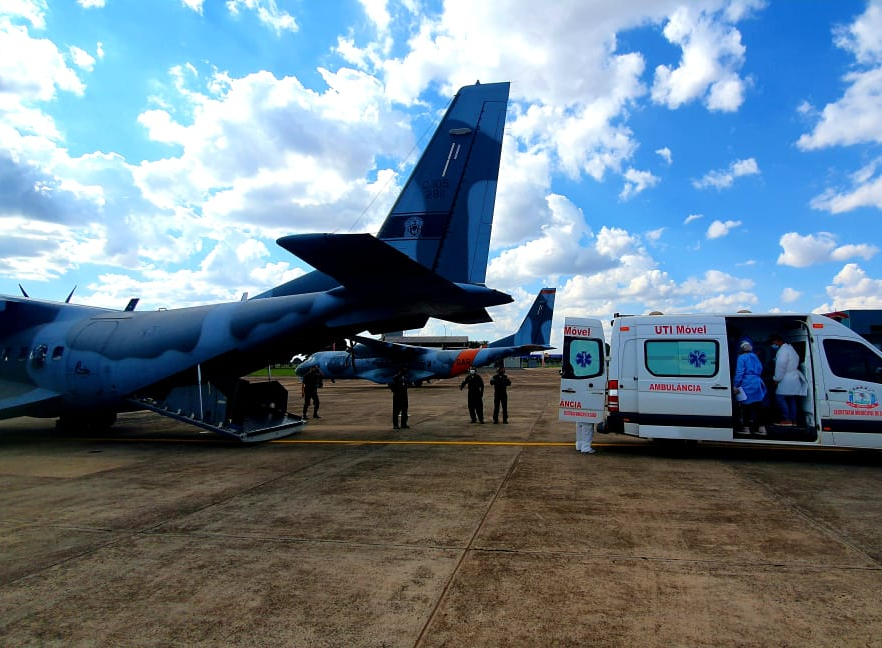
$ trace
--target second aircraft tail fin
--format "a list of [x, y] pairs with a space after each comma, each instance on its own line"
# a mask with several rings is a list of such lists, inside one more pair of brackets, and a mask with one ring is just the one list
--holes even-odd
[[513, 334], [490, 343], [487, 347], [504, 347], [533, 345], [539, 347], [549, 347], [554, 304], [556, 293], [556, 288], [543, 288], [538, 294], [517, 332]]

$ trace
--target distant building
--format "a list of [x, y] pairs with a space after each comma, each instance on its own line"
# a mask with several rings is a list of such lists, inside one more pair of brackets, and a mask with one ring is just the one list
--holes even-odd
[[882, 350], [882, 310], [868, 309], [855, 309], [826, 313], [825, 315], [840, 322], [863, 337], [876, 347]]

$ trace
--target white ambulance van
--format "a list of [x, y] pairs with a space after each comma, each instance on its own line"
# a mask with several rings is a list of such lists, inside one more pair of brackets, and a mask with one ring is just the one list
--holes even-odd
[[[606, 377], [605, 431], [652, 438], [882, 449], [882, 354], [861, 336], [834, 320], [818, 314], [760, 314], [741, 313], [729, 315], [686, 314], [682, 315], [617, 316], [613, 319]], [[765, 410], [767, 436], [744, 435], [732, 383], [739, 347], [742, 340], [748, 340], [761, 361], [771, 393]], [[801, 370], [808, 383], [807, 395], [799, 398], [796, 425], [775, 425], [779, 420], [773, 395], [774, 352], [768, 340], [773, 334], [779, 335], [797, 351]], [[563, 412], [567, 368], [567, 336], [565, 330], [561, 402]]]

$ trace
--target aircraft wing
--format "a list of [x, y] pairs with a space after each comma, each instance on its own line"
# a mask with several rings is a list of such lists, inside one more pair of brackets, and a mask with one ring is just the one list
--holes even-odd
[[367, 337], [359, 336], [352, 336], [355, 341], [369, 348], [374, 352], [387, 357], [391, 360], [408, 361], [418, 356], [426, 353], [426, 348], [397, 343], [388, 342]]
[[59, 393], [32, 385], [0, 378], [0, 419], [13, 418], [23, 416], [29, 416], [51, 410], [56, 404], [60, 404], [62, 398]]

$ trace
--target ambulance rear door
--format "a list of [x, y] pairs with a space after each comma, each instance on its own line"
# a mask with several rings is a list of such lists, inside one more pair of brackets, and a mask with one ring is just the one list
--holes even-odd
[[603, 421], [606, 391], [606, 364], [605, 341], [602, 324], [599, 319], [566, 317], [564, 327], [559, 414], [559, 420], [588, 423], [599, 423]]

